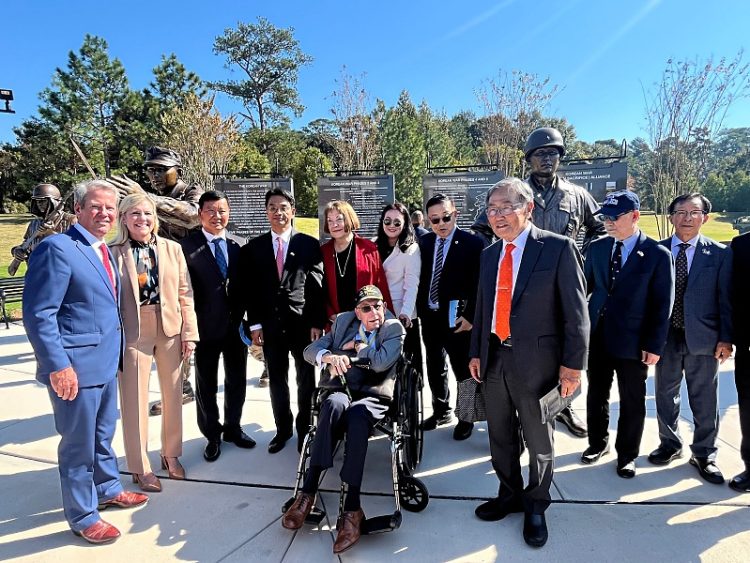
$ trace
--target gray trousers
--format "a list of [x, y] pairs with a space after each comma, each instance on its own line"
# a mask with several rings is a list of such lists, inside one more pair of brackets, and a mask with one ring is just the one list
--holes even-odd
[[[550, 487], [552, 482], [554, 463], [554, 423], [541, 424], [540, 397], [532, 394], [526, 384], [522, 367], [517, 371], [512, 349], [491, 345], [488, 357], [488, 365], [485, 375], [484, 387], [490, 448], [493, 467], [500, 481], [498, 497], [506, 502], [516, 498], [522, 500], [526, 512], [542, 514], [550, 504]], [[525, 489], [520, 465], [521, 445], [519, 422], [529, 451], [529, 481]]]
[[696, 457], [715, 459], [717, 449], [715, 445], [719, 426], [718, 399], [718, 378], [719, 362], [712, 355], [690, 355], [686, 344], [684, 332], [670, 327], [665, 349], [656, 367], [656, 402], [659, 433], [661, 445], [673, 449], [681, 449], [683, 441], [679, 434], [677, 424], [680, 411], [680, 389], [683, 373], [687, 384], [689, 404], [693, 414], [694, 428], [693, 442], [691, 446], [692, 454]]

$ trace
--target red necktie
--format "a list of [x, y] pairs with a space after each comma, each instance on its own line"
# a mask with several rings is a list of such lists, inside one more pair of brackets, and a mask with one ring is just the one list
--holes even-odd
[[281, 281], [283, 270], [284, 265], [283, 244], [284, 244], [283, 239], [277, 238], [278, 247], [276, 257], [276, 261], [278, 276]]
[[506, 340], [510, 335], [510, 327], [509, 323], [512, 297], [513, 267], [512, 251], [516, 248], [511, 242], [505, 245], [505, 253], [501, 262], [498, 274], [496, 299], [495, 310], [495, 334], [502, 340]]
[[109, 256], [109, 252], [106, 244], [102, 243], [99, 247], [102, 255], [103, 264], [109, 278], [113, 295], [116, 295], [115, 288], [115, 279]]

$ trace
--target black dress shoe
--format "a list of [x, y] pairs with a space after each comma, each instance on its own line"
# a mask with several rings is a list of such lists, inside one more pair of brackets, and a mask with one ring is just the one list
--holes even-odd
[[451, 424], [454, 418], [450, 412], [448, 413], [440, 414], [438, 415], [434, 414], [429, 417], [422, 422], [422, 429], [425, 431], [430, 431], [436, 429], [438, 426]]
[[268, 452], [272, 454], [277, 453], [283, 449], [287, 441], [292, 437], [292, 433], [278, 433], [270, 440], [268, 447]]
[[205, 448], [203, 456], [206, 461], [212, 462], [218, 459], [221, 453], [220, 441], [216, 440], [217, 441], [209, 441]]
[[525, 513], [524, 521], [523, 534], [524, 539], [527, 544], [533, 547], [542, 547], [546, 544], [548, 537], [548, 531], [544, 514], [539, 514]]
[[750, 469], [746, 469], [745, 471], [739, 474], [732, 479], [729, 483], [729, 487], [738, 492], [746, 493], [750, 493]]
[[577, 437], [587, 437], [588, 433], [586, 425], [576, 414], [570, 406], [568, 406], [559, 413], [556, 418], [556, 421], [560, 422], [565, 425], [572, 434]]
[[617, 473], [621, 478], [629, 479], [635, 477], [636, 473], [636, 467], [634, 461], [630, 461], [622, 464], [618, 462]]
[[657, 449], [650, 453], [648, 457], [649, 462], [656, 465], [666, 465], [677, 459], [682, 457], [682, 449], [675, 449], [660, 445]]
[[256, 446], [255, 440], [247, 435], [242, 429], [241, 429], [230, 432], [225, 431], [223, 435], [224, 442], [234, 443], [238, 447], [246, 449], [250, 449]]
[[725, 482], [723, 475], [712, 459], [692, 456], [689, 461], [689, 463], [697, 468], [701, 477], [708, 482], [714, 484], [722, 484]]
[[511, 513], [519, 513], [525, 511], [521, 501], [517, 499], [506, 499], [502, 500], [496, 497], [478, 506], [475, 510], [475, 515], [482, 520], [487, 521], [497, 521], [501, 520]]
[[585, 464], [592, 464], [598, 461], [602, 457], [610, 452], [609, 444], [606, 444], [603, 449], [600, 449], [590, 446], [582, 453], [581, 458], [581, 462]]
[[472, 422], [468, 422], [459, 420], [454, 430], [453, 435], [453, 439], [459, 441], [464, 440], [470, 437], [472, 433], [474, 425]]

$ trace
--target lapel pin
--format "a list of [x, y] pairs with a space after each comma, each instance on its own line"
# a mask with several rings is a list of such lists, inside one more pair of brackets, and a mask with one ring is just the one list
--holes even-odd
[[711, 255], [711, 251], [709, 249], [705, 248], [703, 248], [702, 251], [703, 254], [706, 255]]
[[636, 253], [639, 257], [643, 257], [644, 255], [644, 253], [643, 252], [639, 250], [639, 251], [636, 252]]
[[291, 256], [295, 256], [295, 253], [293, 252], [289, 252], [290, 257]]

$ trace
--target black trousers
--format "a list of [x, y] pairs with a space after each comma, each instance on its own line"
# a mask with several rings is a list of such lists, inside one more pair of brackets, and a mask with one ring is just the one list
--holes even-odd
[[741, 457], [746, 466], [750, 469], [750, 351], [748, 351], [747, 345], [741, 346], [737, 345], [735, 360], [735, 380], [738, 396], [739, 415], [742, 438], [741, 445]]
[[645, 413], [646, 382], [648, 367], [639, 360], [617, 358], [607, 353], [601, 330], [597, 329], [591, 337], [588, 370], [587, 418], [589, 446], [598, 449], [603, 449], [609, 441], [609, 399], [615, 373], [616, 373], [620, 402], [620, 410], [615, 447], [618, 455], [618, 463], [622, 465], [636, 459], [638, 455], [645, 422]]
[[263, 348], [269, 379], [269, 386], [272, 408], [277, 432], [281, 434], [291, 434], [294, 419], [290, 406], [290, 394], [288, 382], [289, 354], [291, 353], [295, 363], [296, 374], [298, 413], [296, 420], [297, 437], [302, 437], [307, 433], [311, 420], [311, 406], [312, 396], [315, 389], [315, 367], [304, 360], [303, 353], [306, 346], [310, 344], [310, 329], [302, 327], [290, 327], [286, 328], [269, 326], [267, 329], [264, 325], [264, 335], [265, 343]]
[[[219, 441], [222, 431], [234, 432], [241, 429], [240, 422], [246, 395], [246, 374], [247, 348], [237, 334], [228, 334], [223, 340], [200, 340], [195, 346], [197, 420], [200, 431], [210, 441]], [[224, 426], [219, 421], [219, 410], [217, 402], [218, 380], [218, 362], [222, 355], [225, 375], [224, 384]]]
[[438, 417], [451, 411], [446, 356], [449, 358], [456, 380], [460, 382], [471, 377], [468, 367], [468, 354], [470, 343], [470, 331], [455, 333], [455, 329], [448, 327], [445, 318], [445, 312], [435, 311], [429, 311], [420, 317], [422, 325], [422, 335], [425, 345], [427, 377], [432, 396], [433, 411]]

